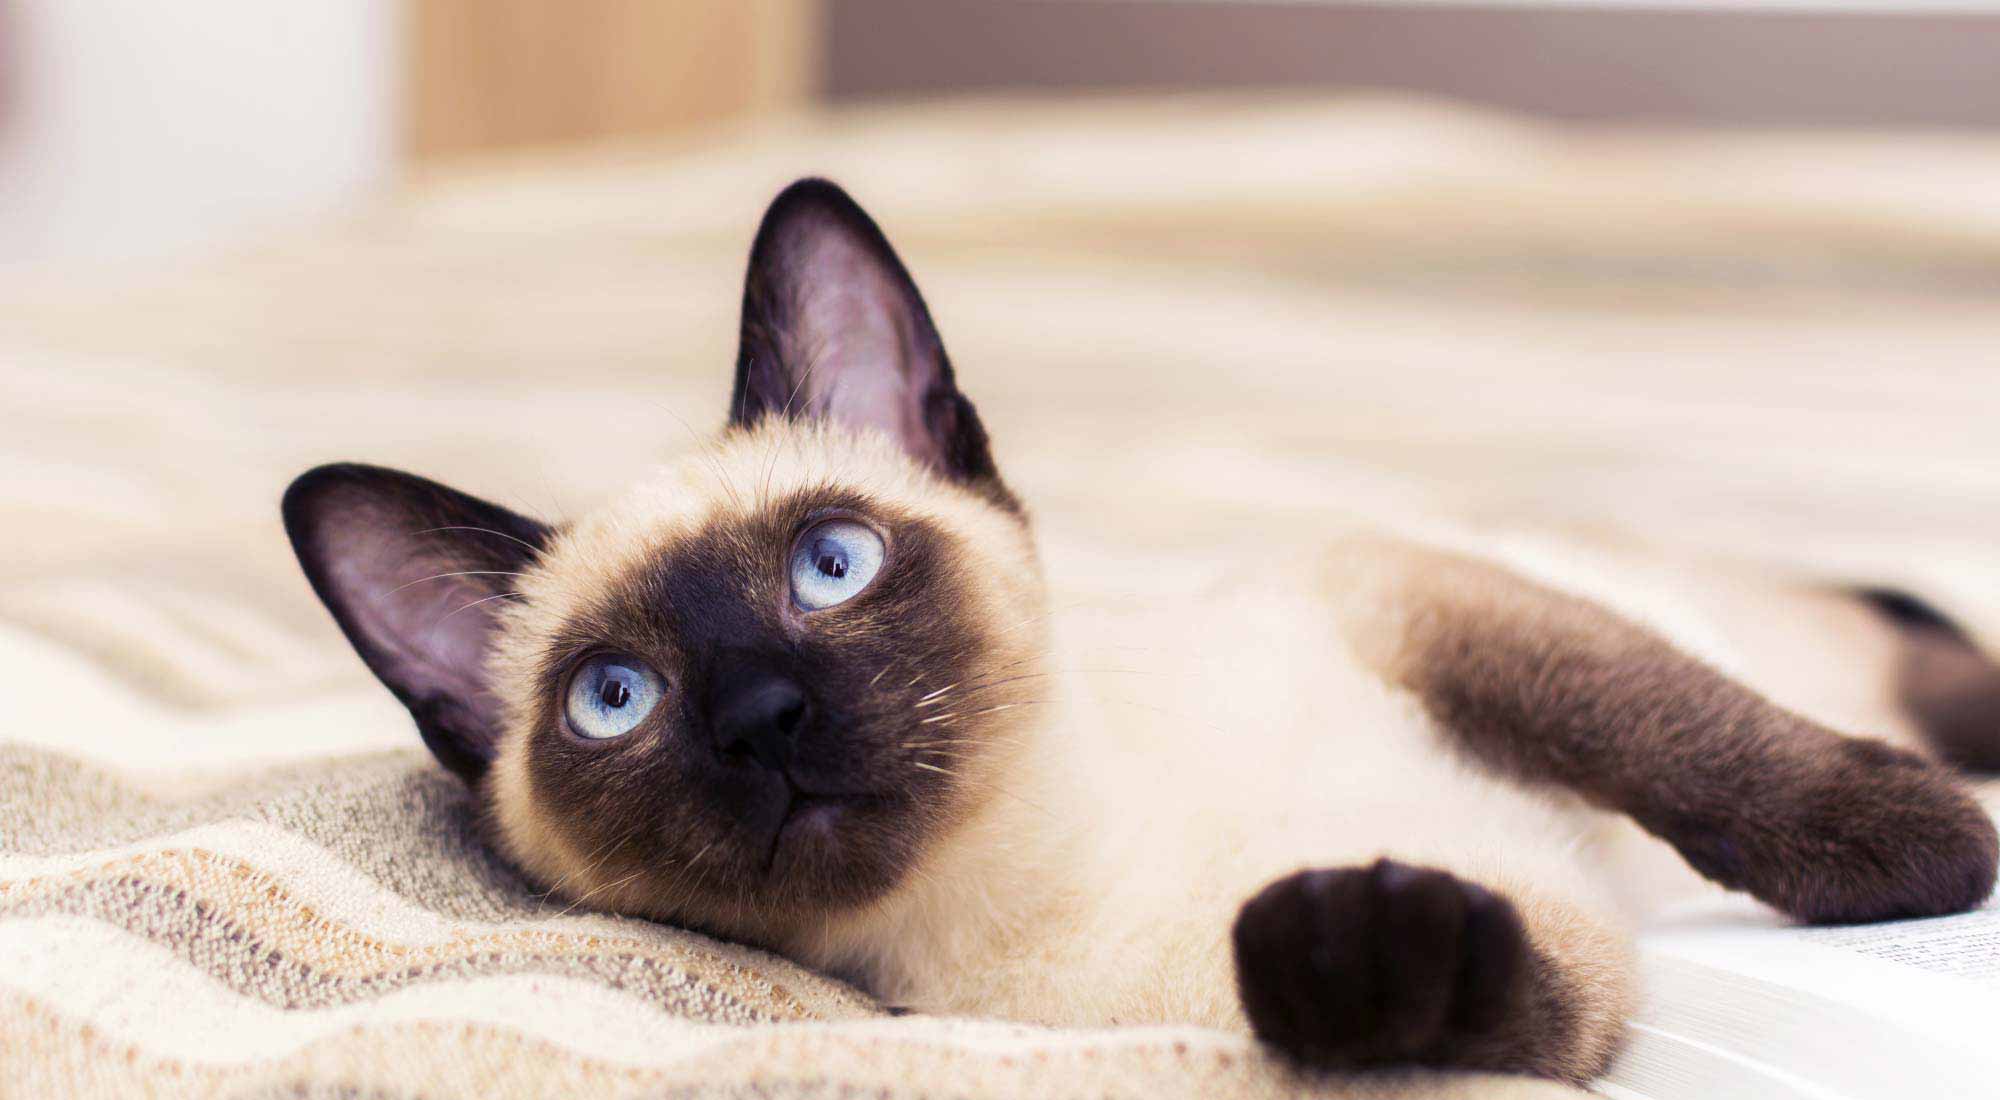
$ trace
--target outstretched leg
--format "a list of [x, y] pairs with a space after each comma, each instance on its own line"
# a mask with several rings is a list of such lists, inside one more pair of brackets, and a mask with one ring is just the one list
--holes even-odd
[[1948, 763], [1973, 772], [2000, 773], [2000, 666], [1956, 623], [1920, 599], [1897, 590], [1873, 588], [1854, 593], [1895, 629], [1899, 642], [1895, 674], [1896, 694], [1931, 750]]
[[1781, 708], [1653, 634], [1597, 604], [1543, 587], [1495, 564], [1441, 552], [1399, 547], [1354, 550], [1342, 565], [1379, 585], [1369, 613], [1348, 623], [1356, 647], [1392, 681], [1410, 690], [1454, 742], [1484, 765], [1526, 783], [1562, 786], [1605, 808], [1621, 812], [1674, 846], [1692, 867], [1715, 882], [1744, 891], [1803, 921], [1846, 922], [1935, 915], [1971, 909], [1992, 891], [1999, 848], [1992, 822], [1946, 769], [1880, 742], [1842, 736]]

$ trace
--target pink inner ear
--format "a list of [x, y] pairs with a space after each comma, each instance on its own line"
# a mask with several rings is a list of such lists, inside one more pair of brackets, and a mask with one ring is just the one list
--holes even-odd
[[357, 507], [344, 524], [328, 525], [325, 560], [333, 587], [345, 596], [351, 625], [373, 643], [379, 657], [393, 663], [398, 686], [416, 697], [450, 696], [475, 709], [486, 694], [485, 661], [498, 607], [515, 578], [501, 574], [502, 565], [442, 552], [458, 540], [404, 530], [422, 520], [395, 511]]
[[499, 613], [519, 576], [538, 557], [550, 534], [547, 526], [421, 477], [378, 467], [341, 462], [303, 473], [287, 490], [281, 507], [286, 529], [308, 578], [369, 668], [408, 706], [425, 742], [444, 765], [474, 782], [485, 770], [500, 728], [500, 707], [488, 685], [486, 658]]
[[426, 683], [454, 694], [467, 695], [483, 690], [483, 666], [493, 623], [491, 611], [496, 588], [474, 582], [509, 578], [454, 577], [420, 580], [453, 570], [451, 564], [424, 555], [402, 559], [404, 568], [385, 571], [336, 566], [339, 583], [352, 585], [359, 596], [354, 605], [357, 625], [382, 641], [384, 649], [404, 665], [413, 683]]
[[794, 327], [787, 338], [789, 360], [806, 374], [794, 406], [857, 428], [887, 431], [915, 458], [934, 465], [942, 464], [944, 452], [924, 421], [925, 396], [941, 375], [939, 361], [920, 325], [920, 306], [875, 255], [839, 226], [817, 224], [798, 245], [790, 275], [796, 288]]

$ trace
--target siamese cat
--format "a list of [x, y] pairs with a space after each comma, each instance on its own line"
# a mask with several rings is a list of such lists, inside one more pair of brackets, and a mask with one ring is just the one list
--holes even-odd
[[1804, 922], [1856, 922], [1954, 913], [1979, 905], [1995, 884], [1996, 829], [1953, 769], [2000, 766], [2000, 673], [1950, 621], [1909, 597], [1719, 578], [1695, 599], [1739, 653], [1731, 667], [1589, 583], [1469, 540], [1354, 528], [1304, 556], [1248, 565], [1227, 583], [1130, 616], [1137, 653], [1174, 652], [1140, 688], [1155, 706], [1119, 709], [1069, 686], [1028, 513], [1007, 484], [915, 285], [875, 223], [835, 185], [805, 179], [775, 198], [751, 247], [732, 402], [720, 437], [574, 522], [554, 527], [418, 477], [368, 465], [324, 465], [296, 479], [282, 515], [305, 574], [365, 663], [410, 711], [426, 746], [477, 793], [494, 845], [536, 883], [574, 899], [767, 947], [914, 1010], [1064, 1025], [1164, 1022], [1246, 1029], [1307, 1068], [1419, 1064], [1589, 1079], [1607, 1067], [1635, 991], [1627, 928], [1700, 875]]

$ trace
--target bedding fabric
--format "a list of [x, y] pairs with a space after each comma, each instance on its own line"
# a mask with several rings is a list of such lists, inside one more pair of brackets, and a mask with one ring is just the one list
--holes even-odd
[[658, 924], [591, 913], [529, 889], [477, 842], [466, 790], [414, 750], [345, 757], [241, 775], [192, 799], [147, 794], [99, 768], [42, 749], [0, 748], [0, 1094], [25, 1097], [795, 1097], [1120, 1096], [1143, 1097], [1529, 1097], [1569, 1092], [1537, 1082], [1397, 1076], [1327, 1083], [1292, 1074], [1237, 1037], [1190, 1029], [1069, 1032], [891, 1015], [858, 992], [772, 956]]

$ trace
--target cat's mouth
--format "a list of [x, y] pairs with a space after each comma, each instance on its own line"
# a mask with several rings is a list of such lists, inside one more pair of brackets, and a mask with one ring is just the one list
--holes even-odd
[[878, 811], [890, 801], [887, 796], [869, 793], [836, 793], [805, 790], [787, 775], [783, 777], [787, 793], [786, 805], [772, 830], [762, 867], [766, 878], [799, 864], [819, 862], [837, 856], [842, 846], [842, 835], [858, 818]]

